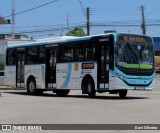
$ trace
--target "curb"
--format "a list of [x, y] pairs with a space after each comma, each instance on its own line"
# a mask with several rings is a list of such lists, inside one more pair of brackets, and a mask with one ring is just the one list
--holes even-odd
[[0, 86], [0, 90], [13, 90], [14, 88], [13, 87], [5, 86]]

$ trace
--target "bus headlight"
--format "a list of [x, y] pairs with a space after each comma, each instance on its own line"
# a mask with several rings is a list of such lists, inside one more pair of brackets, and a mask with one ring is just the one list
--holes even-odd
[[123, 81], [124, 80], [124, 76], [120, 74], [117, 73], [117, 77]]

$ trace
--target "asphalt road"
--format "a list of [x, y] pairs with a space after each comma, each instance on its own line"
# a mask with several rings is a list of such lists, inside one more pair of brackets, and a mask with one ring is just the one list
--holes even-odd
[[86, 95], [82, 95], [80, 91], [71, 91], [67, 97], [59, 97], [51, 92], [46, 92], [41, 96], [30, 96], [26, 94], [26, 91], [22, 90], [1, 90], [0, 103], [0, 124], [60, 124], [160, 124], [160, 74], [156, 78], [155, 90], [151, 91], [129, 91], [126, 99], [119, 99], [119, 95], [111, 95], [107, 93], [101, 94], [97, 94], [97, 98], [91, 99]]

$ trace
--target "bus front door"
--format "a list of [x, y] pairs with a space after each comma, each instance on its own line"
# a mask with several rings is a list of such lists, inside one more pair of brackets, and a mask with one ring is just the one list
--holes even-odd
[[56, 56], [57, 52], [55, 48], [50, 48], [52, 49], [47, 49], [46, 54], [46, 87], [49, 88], [56, 88]]
[[110, 46], [105, 44], [103, 44], [99, 46], [98, 51], [99, 58], [98, 59], [98, 78], [97, 76], [98, 80], [97, 78], [98, 84], [98, 89], [102, 90], [105, 89], [109, 89], [109, 66], [110, 50]]
[[16, 69], [16, 87], [21, 87], [19, 88], [24, 87], [24, 67], [25, 57], [25, 53], [21, 51], [22, 52], [17, 52], [17, 56]]

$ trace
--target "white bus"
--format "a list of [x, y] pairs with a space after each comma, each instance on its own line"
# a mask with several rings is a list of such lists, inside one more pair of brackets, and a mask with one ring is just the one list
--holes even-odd
[[145, 36], [133, 34], [126, 34], [108, 33], [108, 34], [80, 37], [67, 37], [47, 39], [39, 40], [41, 41], [25, 44], [21, 44], [13, 45], [6, 47], [5, 84], [16, 88], [26, 88], [29, 94], [37, 94], [42, 93], [47, 90], [51, 90], [58, 95], [64, 96], [68, 94], [70, 90], [82, 90], [82, 94], [88, 94], [90, 98], [95, 96], [96, 92], [100, 93], [107, 92], [111, 94], [119, 94], [120, 98], [125, 98], [128, 90], [152, 90], [155, 75], [154, 70], [154, 54], [152, 38]]

